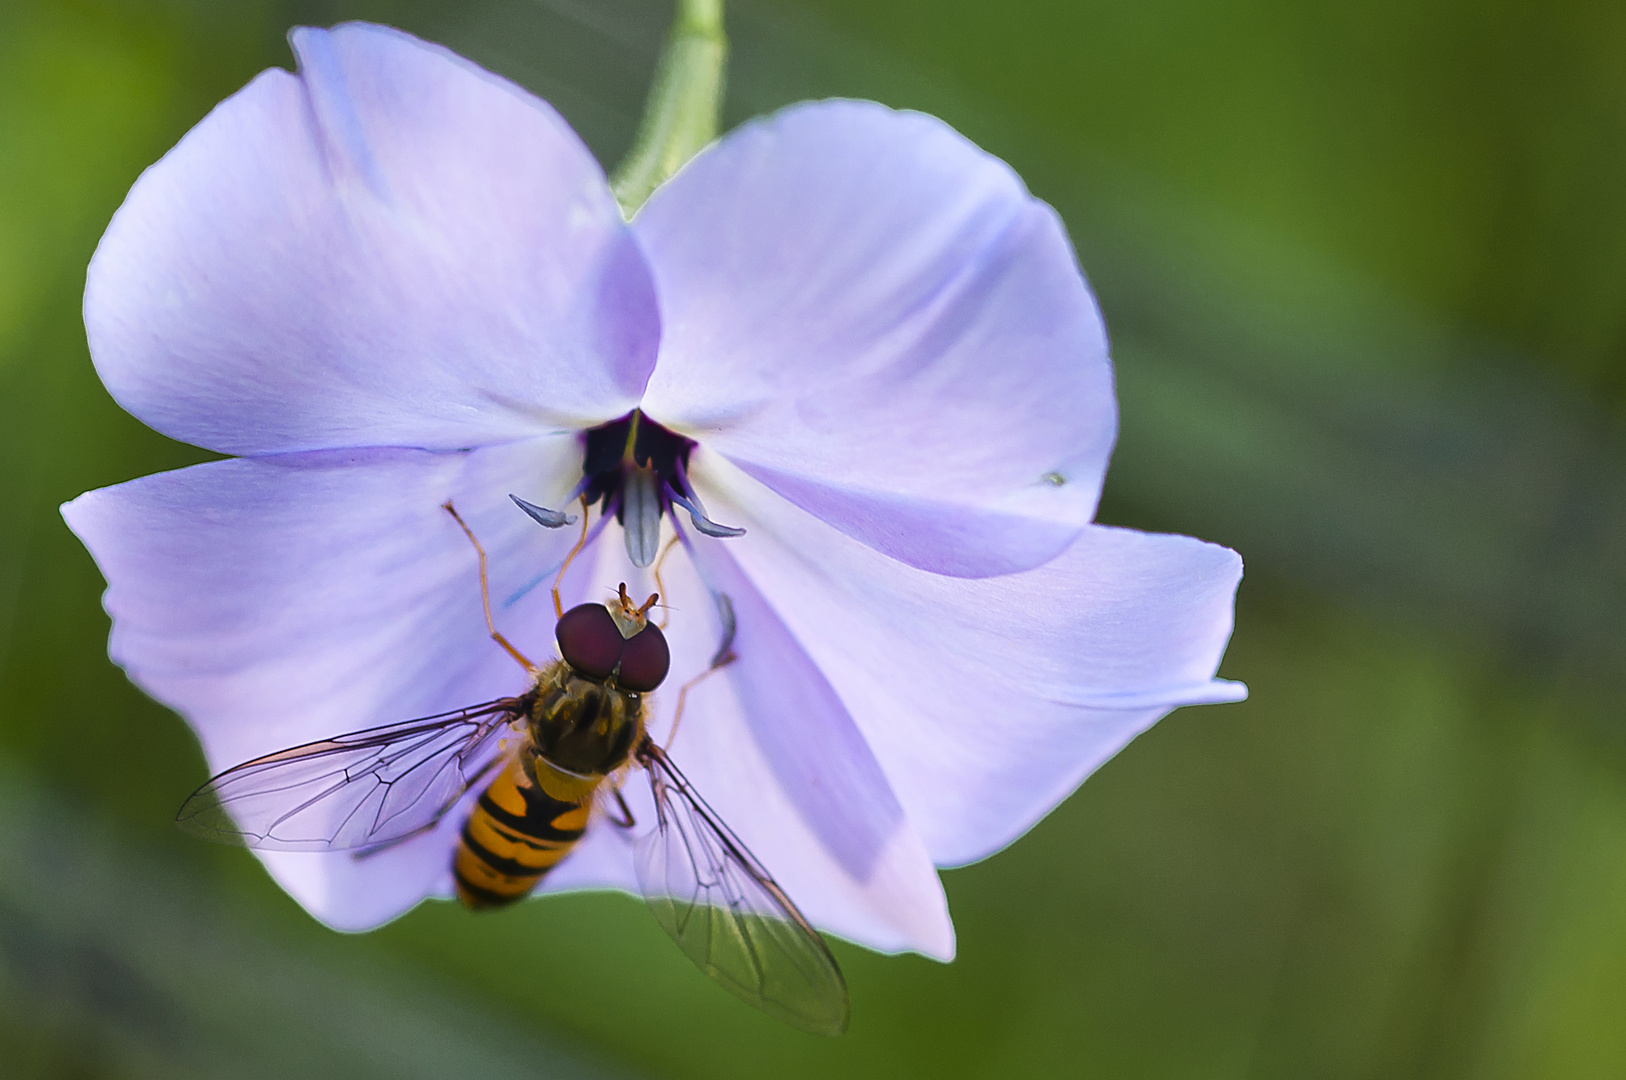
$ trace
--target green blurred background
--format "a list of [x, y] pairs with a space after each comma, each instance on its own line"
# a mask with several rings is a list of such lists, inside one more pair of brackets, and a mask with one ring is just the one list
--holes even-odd
[[78, 310], [85, 262], [131, 181], [218, 101], [269, 64], [289, 65], [288, 25], [373, 17], [439, 40], [549, 97], [609, 163], [629, 144], [670, 6], [654, 0], [4, 0], [0, 7], [0, 1077], [47, 1077], [1564, 1077], [1626, 1076], [1626, 347], [1626, 9], [1616, 0], [1006, 0], [739, 0], [731, 5], [730, 123], [809, 95], [857, 95], [935, 112], [1011, 163], [1065, 217], [1113, 331], [1124, 422], [1101, 519], [1230, 543], [1249, 563], [1224, 674], [1252, 685], [1247, 704], [1180, 711], [1137, 741], [1012, 850], [945, 876], [961, 950], [952, 966], [837, 946], [855, 1001], [851, 1034], [828, 1042], [775, 1025], [708, 985], [628, 897], [554, 897], [483, 919], [434, 903], [367, 937], [332, 935], [303, 915], [243, 852], [186, 841], [169, 821], [205, 769], [184, 724], [134, 691], [105, 659], [100, 577], [55, 510], [78, 492], [202, 457], [145, 429], [113, 406], [89, 367]]

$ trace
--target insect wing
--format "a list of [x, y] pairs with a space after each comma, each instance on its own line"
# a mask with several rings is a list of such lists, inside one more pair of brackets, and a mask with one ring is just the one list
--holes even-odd
[[657, 747], [649, 746], [644, 754], [656, 809], [657, 827], [639, 841], [636, 856], [640, 887], [661, 926], [704, 972], [742, 999], [795, 1026], [818, 1034], [837, 1035], [847, 1029], [849, 1005], [846, 983], [826, 944], [773, 879]]
[[434, 825], [476, 780], [504, 756], [504, 736], [523, 711], [519, 700], [508, 698], [440, 715], [365, 730], [283, 750], [243, 763], [214, 777], [187, 800], [176, 818], [181, 829], [203, 838], [277, 851], [354, 850], [399, 841]]

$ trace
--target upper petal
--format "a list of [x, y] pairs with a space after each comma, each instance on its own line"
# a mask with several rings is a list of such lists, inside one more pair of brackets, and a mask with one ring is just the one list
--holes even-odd
[[549, 105], [449, 52], [389, 28], [349, 23], [329, 31], [303, 28], [291, 35], [300, 72], [270, 69], [218, 107], [138, 180], [101, 241], [88, 273], [84, 313], [91, 351], [101, 378], [124, 408], [167, 435], [224, 452], [246, 454], [360, 445], [410, 445], [449, 449], [587, 425], [624, 413], [636, 402], [651, 369], [659, 330], [648, 271], [593, 156]]
[[848, 534], [910, 565], [957, 576], [982, 576], [1030, 568], [1060, 552], [1092, 517], [1116, 431], [1116, 407], [1103, 323], [1056, 213], [1030, 196], [1014, 172], [933, 118], [862, 102], [830, 101], [797, 106], [736, 131], [696, 158], [655, 194], [633, 222], [654, 271], [663, 324], [660, 359], [643, 404], [650, 416], [720, 452], [771, 488]]
[[[537, 660], [551, 657], [553, 612], [545, 588], [502, 607], [534, 574], [558, 563], [577, 533], [540, 529], [507, 501], [508, 490], [543, 503], [566, 494], [581, 460], [578, 439], [558, 436], [461, 453], [390, 450], [342, 451], [211, 463], [86, 493], [62, 508], [69, 525], [91, 551], [109, 584], [104, 603], [113, 620], [110, 654], [144, 690], [181, 713], [196, 731], [213, 773], [266, 753], [331, 736], [474, 704], [525, 689], [526, 673], [487, 638], [481, 614], [476, 552], [441, 504], [452, 498], [491, 556], [492, 592], [499, 628]], [[440, 830], [376, 855], [261, 853], [282, 884], [318, 918], [341, 929], [364, 929], [393, 917], [446, 885], [460, 816], [452, 813]]]
[[[953, 955], [953, 932], [936, 870], [859, 728], [823, 674], [721, 544], [702, 539], [696, 542], [706, 582], [689, 559], [678, 553], [664, 563], [661, 583], [673, 660], [671, 675], [653, 697], [653, 732], [663, 743], [671, 738], [670, 724], [681, 685], [702, 672], [717, 649], [721, 628], [710, 590], [728, 593], [738, 621], [734, 645], [739, 660], [692, 687], [671, 756], [710, 805], [744, 841], [809, 919], [822, 928], [882, 951], [914, 950], [945, 960]], [[604, 886], [635, 890], [630, 845], [608, 821], [599, 820], [583, 844], [543, 882], [547, 890]], [[652, 579], [629, 564], [621, 544], [600, 544], [600, 564], [589, 574], [611, 596], [617, 581], [641, 597]], [[635, 814], [646, 827], [653, 820], [646, 783], [638, 775], [628, 779], [626, 792]]]
[[1030, 572], [980, 580], [947, 578], [907, 568], [836, 532], [725, 464], [700, 458], [693, 476], [707, 499], [749, 528], [729, 549], [761, 588], [846, 704], [935, 861], [952, 866], [985, 857], [1020, 836], [1128, 741], [1177, 705], [1239, 700], [1246, 688], [1213, 678], [1232, 628], [1234, 594], [1243, 568], [1234, 551], [1186, 537], [1091, 526], [1056, 560]]

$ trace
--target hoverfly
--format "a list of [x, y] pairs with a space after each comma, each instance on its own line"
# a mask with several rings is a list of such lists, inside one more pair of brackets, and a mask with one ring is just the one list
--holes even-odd
[[[802, 1029], [829, 1035], [844, 1032], [850, 1008], [844, 979], [826, 944], [777, 883], [648, 734], [645, 696], [663, 683], [671, 660], [663, 633], [646, 615], [659, 597], [636, 606], [623, 587], [610, 604], [586, 603], [563, 612], [555, 584], [556, 636], [561, 658], [537, 668], [491, 624], [484, 551], [449, 502], [446, 507], [479, 552], [482, 597], [490, 636], [529, 670], [534, 682], [525, 693], [434, 716], [353, 732], [265, 755], [221, 772], [186, 800], [176, 820], [184, 830], [202, 837], [276, 851], [349, 851], [362, 858], [434, 828], [476, 785], [485, 785], [464, 824], [452, 868], [458, 899], [473, 911], [506, 905], [529, 895], [551, 868], [568, 856], [596, 812], [625, 829], [635, 825], [618, 786], [633, 769], [645, 772], [655, 804], [655, 827], [636, 844], [639, 887], [661, 926], [705, 973], [747, 1002]], [[712, 670], [732, 656], [726, 639]]]

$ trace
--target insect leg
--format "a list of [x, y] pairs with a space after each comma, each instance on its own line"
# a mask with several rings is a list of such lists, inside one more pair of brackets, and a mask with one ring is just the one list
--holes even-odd
[[680, 690], [665, 748], [670, 749], [677, 735], [689, 691], [704, 679], [738, 659], [732, 647], [737, 626], [731, 598], [725, 593], [719, 592], [714, 595], [723, 628], [723, 635], [718, 649], [705, 670], [683, 684]]
[[561, 565], [552, 588], [552, 598], [557, 618], [562, 618], [564, 613], [560, 593], [563, 576], [574, 559], [584, 547], [588, 536], [589, 505], [585, 495], [581, 497], [582, 515], [582, 534]]
[[[667, 557], [679, 541], [680, 537], [674, 533], [673, 537], [668, 541], [654, 565], [653, 576], [658, 594], [663, 596], [668, 595], [662, 580], [662, 568]], [[670, 615], [670, 608], [665, 606], [661, 620], [657, 625], [659, 629], [664, 630], [668, 623]]]
[[[485, 621], [491, 638], [505, 650], [534, 677], [539, 670], [535, 664], [515, 647], [495, 628], [490, 609], [486, 553], [471, 530], [448, 500], [443, 506], [461, 528], [477, 552], [482, 602]], [[557, 590], [555, 590], [555, 600], [557, 606]]]
[[606, 812], [606, 818], [613, 824], [622, 829], [630, 829], [636, 827], [636, 820], [630, 808], [626, 802], [618, 786], [611, 786], [610, 791], [621, 813], [620, 819]]

